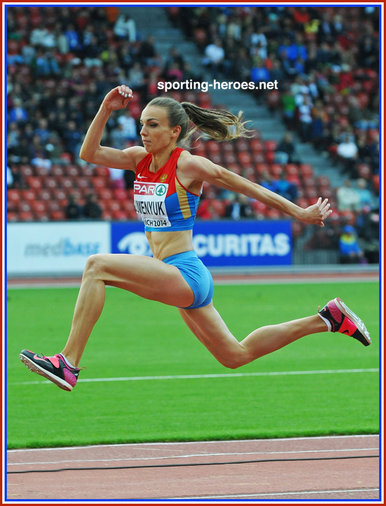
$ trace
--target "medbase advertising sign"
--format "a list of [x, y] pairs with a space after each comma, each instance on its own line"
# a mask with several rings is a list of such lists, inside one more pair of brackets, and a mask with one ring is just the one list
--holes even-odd
[[77, 223], [62, 222], [58, 223], [12, 223], [7, 225], [7, 276], [54, 275], [69, 275], [82, 273], [88, 257], [93, 254], [110, 252], [110, 224], [106, 222], [81, 222]]

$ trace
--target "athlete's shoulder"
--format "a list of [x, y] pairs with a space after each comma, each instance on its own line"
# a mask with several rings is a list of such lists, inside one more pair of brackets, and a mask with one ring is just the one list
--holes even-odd
[[206, 158], [201, 156], [195, 155], [190, 152], [186, 150], [185, 150], [183, 151], [182, 151], [179, 158], [178, 163], [179, 168], [195, 169], [194, 168], [195, 166], [199, 166], [201, 165], [203, 161], [207, 160]]

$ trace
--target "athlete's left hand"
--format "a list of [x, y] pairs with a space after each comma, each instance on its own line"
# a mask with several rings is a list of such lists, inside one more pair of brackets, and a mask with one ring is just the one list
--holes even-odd
[[304, 212], [301, 221], [305, 222], [305, 223], [318, 225], [322, 227], [324, 226], [324, 220], [333, 212], [330, 208], [330, 204], [327, 198], [322, 201], [322, 197], [319, 197], [318, 201], [314, 204], [304, 209]]

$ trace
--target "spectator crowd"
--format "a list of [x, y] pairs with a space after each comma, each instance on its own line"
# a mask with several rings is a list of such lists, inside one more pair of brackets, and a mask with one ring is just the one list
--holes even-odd
[[[329, 193], [340, 214], [339, 229], [328, 226], [318, 244], [328, 245], [328, 235], [335, 238], [330, 242], [338, 247], [337, 238], [345, 226], [355, 226], [359, 238], [372, 230], [371, 243], [377, 240], [376, 226], [364, 227], [368, 220], [375, 224], [378, 211], [377, 195], [379, 191], [378, 8], [373, 6], [310, 6], [281, 6], [171, 6], [166, 8], [171, 21], [182, 30], [186, 38], [195, 42], [202, 54], [203, 67], [217, 77], [242, 81], [279, 81], [279, 91], [253, 92], [257, 102], [266, 104], [272, 113], [280, 117], [287, 129], [285, 136], [271, 151], [270, 168], [279, 166], [279, 170], [260, 170], [257, 175], [247, 162], [241, 173], [294, 201], [307, 197], [296, 175], [282, 167], [299, 167], [301, 162], [296, 152], [294, 135], [313, 145], [347, 180], [336, 194]], [[156, 82], [191, 79], [198, 81], [202, 79], [199, 69], [194, 69], [175, 46], [162, 56], [156, 51], [154, 36], [143, 37], [134, 20], [114, 6], [7, 6], [7, 187], [19, 189], [28, 188], [25, 166], [49, 174], [53, 167], [75, 164], [82, 168], [78, 155], [83, 136], [105, 93], [121, 82], [128, 82], [136, 93], [127, 110], [110, 117], [103, 142], [121, 149], [139, 141], [139, 117], [142, 106], [159, 93]], [[215, 216], [236, 219], [260, 216], [259, 211], [251, 202], [222, 195], [226, 201], [223, 206], [215, 206], [212, 192], [205, 187], [199, 215], [202, 219]], [[125, 180], [111, 171], [111, 188], [130, 190], [133, 180], [125, 175]], [[81, 217], [86, 204], [95, 205], [95, 197], [87, 197], [93, 191], [87, 191], [80, 205], [74, 196], [73, 211], [79, 204]], [[211, 103], [205, 97], [189, 94], [185, 98], [205, 106]], [[248, 147], [252, 157], [257, 153]]]

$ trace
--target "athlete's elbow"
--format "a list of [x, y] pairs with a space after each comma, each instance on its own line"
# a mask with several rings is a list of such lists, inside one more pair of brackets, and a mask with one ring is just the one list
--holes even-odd
[[82, 146], [79, 153], [79, 157], [80, 159], [89, 163], [96, 163], [95, 160], [95, 153], [90, 152], [90, 151], [83, 146]]

